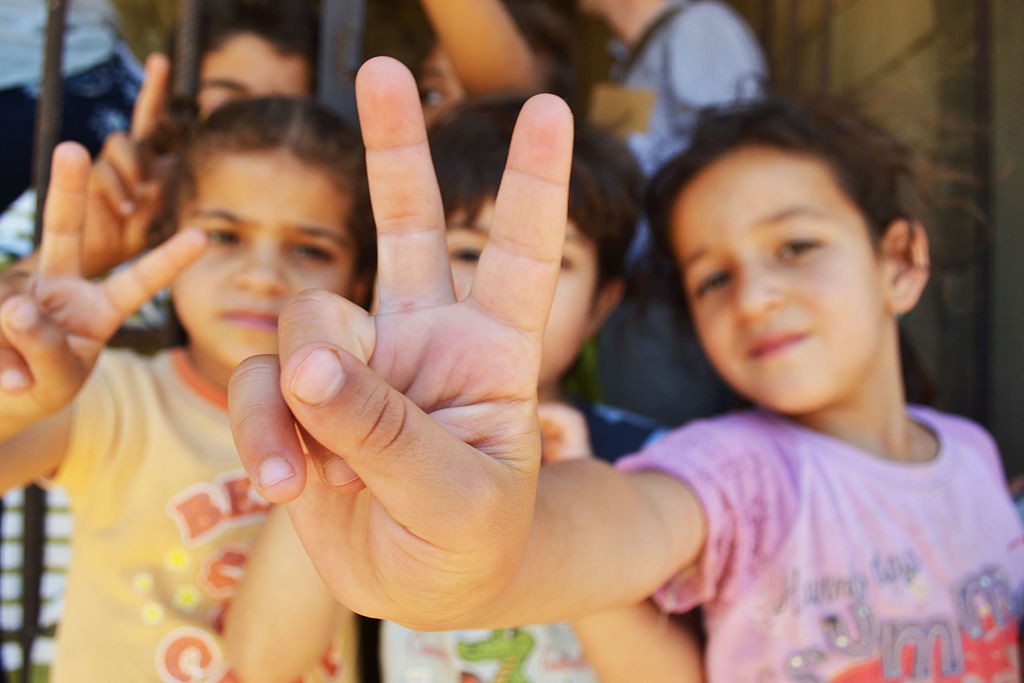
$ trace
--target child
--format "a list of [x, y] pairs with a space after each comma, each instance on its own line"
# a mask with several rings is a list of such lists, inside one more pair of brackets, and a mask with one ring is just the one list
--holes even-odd
[[[1, 375], [0, 436], [4, 461], [0, 486], [7, 488], [47, 474], [69, 491], [75, 524], [66, 608], [58, 636], [54, 681], [233, 680], [231, 668], [252, 669], [223, 656], [219, 632], [238, 577], [270, 506], [255, 495], [241, 471], [228, 427], [225, 390], [232, 368], [246, 355], [275, 352], [277, 315], [288, 296], [315, 286], [362, 301], [369, 287], [374, 256], [362, 177], [362, 149], [352, 132], [333, 115], [309, 101], [273, 98], [227, 104], [203, 122], [185, 143], [169, 194], [176, 239], [142, 262], [95, 285], [77, 277], [77, 216], [68, 198], [66, 165], [57, 165], [34, 297], [11, 296], [0, 309], [0, 328], [10, 349], [20, 353], [21, 367], [8, 365]], [[195, 251], [202, 242], [188, 226], [200, 227], [209, 243], [203, 255], [174, 278], [171, 298], [187, 338], [183, 345], [150, 358], [122, 351], [98, 352], [101, 345], [141, 295], [125, 296], [122, 290], [137, 283], [150, 295], [183, 265], [160, 257], [184, 240]], [[304, 668], [307, 680], [355, 680], [351, 617], [330, 620], [336, 627]], [[293, 588], [294, 600], [323, 587], [308, 581]], [[68, 348], [77, 360], [56, 367], [51, 361]], [[302, 636], [313, 643], [321, 635], [305, 631]], [[82, 386], [98, 355], [95, 371]]]
[[[583, 124], [575, 132], [568, 210], [568, 227], [556, 292], [542, 346], [540, 375], [537, 388], [545, 426], [545, 457], [575, 457], [589, 452], [588, 439], [598, 456], [609, 461], [636, 450], [658, 434], [652, 421], [567, 395], [562, 385], [584, 342], [594, 334], [622, 296], [623, 255], [636, 225], [640, 174], [627, 148], [615, 139]], [[437, 173], [447, 225], [446, 239], [457, 299], [468, 295], [480, 255], [488, 239], [488, 231], [516, 116], [524, 100], [519, 97], [482, 98], [455, 108], [429, 128], [430, 151]], [[522, 676], [531, 681], [596, 681], [567, 623], [498, 630], [422, 633], [386, 621], [383, 626], [383, 668], [386, 681], [492, 680], [497, 676]], [[566, 411], [580, 410], [586, 423], [577, 425]], [[569, 441], [565, 432], [583, 432]]]
[[[319, 22], [308, 2], [283, 3], [260, 0], [231, 0], [201, 3], [198, 88], [194, 108], [202, 118], [224, 104], [239, 99], [270, 96], [310, 97], [314, 93]], [[133, 111], [131, 131], [112, 134], [106, 139], [90, 180], [90, 222], [86, 226], [87, 274], [104, 272], [112, 263], [120, 263], [118, 244], [136, 251], [161, 204], [162, 169], [167, 167], [167, 144], [148, 145], [168, 114], [165, 102], [170, 63], [164, 55], [152, 54], [147, 60], [143, 86]]]
[[219, 0], [201, 3], [199, 45], [201, 57], [197, 99], [196, 104], [201, 115], [206, 115], [225, 103], [237, 99], [272, 95], [311, 96], [315, 91], [319, 33], [319, 23], [313, 3], [303, 1], [283, 3], [272, 0]]
[[[328, 303], [309, 294], [292, 301], [286, 316], [310, 324], [281, 326], [281, 366], [254, 358], [241, 365], [231, 392], [236, 440], [247, 468], [271, 500], [288, 499], [296, 529], [333, 594], [354, 608], [423, 628], [473, 624], [494, 627], [580, 615], [656, 594], [663, 609], [680, 610], [703, 601], [709, 634], [707, 661], [710, 680], [1016, 680], [1021, 672], [1016, 650], [1024, 593], [1024, 533], [1009, 498], [994, 444], [981, 428], [965, 420], [905, 404], [899, 368], [897, 317], [911, 310], [927, 280], [928, 252], [924, 231], [904, 204], [905, 150], [848, 110], [824, 116], [784, 105], [762, 105], [715, 120], [658, 182], [661, 233], [672, 246], [697, 331], [719, 373], [757, 408], [682, 427], [614, 470], [591, 458], [540, 467], [533, 388], [544, 318], [556, 281], [571, 135], [568, 111], [554, 99], [537, 95], [522, 111], [470, 297], [456, 303], [441, 264], [442, 238], [432, 205], [411, 77], [384, 60], [365, 64], [357, 82], [383, 266], [413, 245], [433, 245], [403, 259], [401, 269], [380, 268], [380, 313], [339, 322], [315, 317]], [[290, 424], [293, 418], [317, 441], [319, 457], [338, 454], [369, 491], [354, 494], [305, 478]], [[398, 177], [418, 178], [418, 184], [392, 185]]]

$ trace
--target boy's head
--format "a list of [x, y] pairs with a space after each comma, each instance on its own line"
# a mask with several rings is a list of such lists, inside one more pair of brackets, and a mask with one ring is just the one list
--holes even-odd
[[201, 60], [197, 104], [200, 112], [205, 115], [225, 102], [241, 98], [274, 95], [309, 96], [314, 93], [318, 46], [318, 22], [315, 10], [310, 1], [281, 2], [273, 0], [215, 0], [201, 3], [200, 30], [200, 48]]
[[[636, 227], [641, 176], [628, 150], [616, 139], [583, 123], [577, 123], [569, 192], [568, 227], [562, 269], [544, 340], [539, 391], [542, 400], [557, 396], [559, 382], [572, 365], [583, 342], [595, 333], [620, 300], [623, 287], [624, 257]], [[429, 131], [431, 152], [440, 186], [448, 228], [449, 251], [458, 297], [465, 296], [471, 283], [477, 258], [487, 239], [492, 212], [508, 152], [515, 120], [524, 99], [504, 97], [466, 102], [438, 121]]]

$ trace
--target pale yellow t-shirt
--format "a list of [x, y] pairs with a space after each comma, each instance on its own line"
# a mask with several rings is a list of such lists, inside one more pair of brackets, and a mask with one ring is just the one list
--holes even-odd
[[[219, 628], [269, 504], [255, 492], [240, 464], [231, 435], [224, 394], [201, 382], [181, 351], [164, 352], [153, 359], [124, 351], [107, 351], [76, 403], [69, 451], [55, 480], [68, 490], [75, 523], [64, 616], [58, 631], [53, 683], [223, 682], [236, 680], [224, 662]], [[354, 619], [348, 621], [323, 659], [303, 680], [309, 683], [355, 683], [356, 632]]]

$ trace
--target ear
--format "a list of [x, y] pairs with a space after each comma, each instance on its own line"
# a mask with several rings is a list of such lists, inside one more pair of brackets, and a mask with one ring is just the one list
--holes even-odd
[[604, 284], [595, 296], [591, 311], [591, 316], [587, 332], [588, 337], [595, 336], [602, 326], [621, 301], [624, 293], [624, 280], [619, 277]]
[[900, 219], [890, 224], [881, 242], [880, 254], [883, 264], [887, 297], [891, 311], [898, 315], [910, 311], [917, 303], [929, 278], [930, 266], [928, 240], [923, 226], [919, 222]]

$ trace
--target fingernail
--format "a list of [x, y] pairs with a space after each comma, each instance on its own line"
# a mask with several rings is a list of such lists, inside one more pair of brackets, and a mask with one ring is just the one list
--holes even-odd
[[29, 301], [22, 300], [14, 303], [7, 312], [8, 323], [13, 330], [20, 331], [25, 331], [31, 328], [38, 320], [38, 313], [35, 306]]
[[258, 473], [257, 482], [258, 486], [262, 489], [273, 486], [285, 480], [294, 476], [295, 472], [287, 461], [279, 457], [273, 456], [266, 459], [260, 466]]
[[319, 348], [311, 352], [299, 366], [291, 383], [291, 392], [301, 401], [312, 406], [317, 406], [333, 398], [343, 384], [344, 376], [340, 360], [335, 353], [323, 348]]
[[135, 205], [133, 202], [125, 200], [120, 206], [120, 210], [123, 216], [127, 216], [131, 215], [135, 210]]
[[359, 478], [344, 461], [335, 459], [328, 462], [324, 465], [323, 471], [326, 482], [332, 486], [342, 486], [351, 483]]
[[8, 369], [0, 373], [0, 389], [10, 392], [23, 390], [29, 386], [29, 382], [24, 373], [19, 370], [13, 369]]

